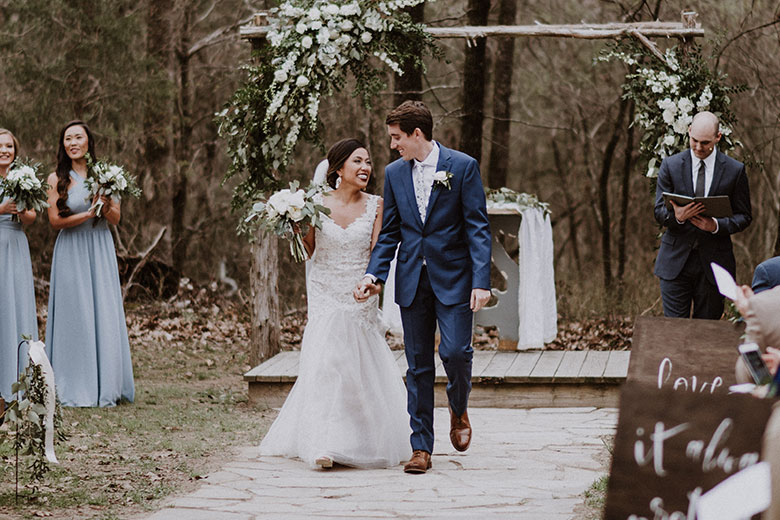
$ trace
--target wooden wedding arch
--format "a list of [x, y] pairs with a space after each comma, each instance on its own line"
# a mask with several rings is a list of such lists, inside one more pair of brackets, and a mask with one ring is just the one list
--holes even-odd
[[[429, 27], [425, 30], [435, 38], [460, 38], [466, 40], [467, 45], [472, 46], [477, 40], [490, 37], [513, 38], [525, 37], [544, 38], [607, 39], [633, 38], [648, 49], [661, 60], [666, 59], [651, 38], [677, 38], [685, 45], [691, 43], [694, 38], [705, 36], [704, 28], [697, 22], [698, 12], [685, 10], [681, 12], [681, 22], [664, 22], [660, 21], [644, 22], [592, 24], [555, 24]], [[259, 240], [252, 246], [252, 267], [250, 276], [251, 296], [253, 305], [250, 356], [250, 363], [254, 366], [278, 353], [280, 349], [280, 316], [277, 286], [278, 269], [276, 240]], [[264, 45], [269, 29], [267, 22], [267, 12], [257, 12], [250, 23], [240, 28], [240, 37], [250, 42], [255, 49]]]

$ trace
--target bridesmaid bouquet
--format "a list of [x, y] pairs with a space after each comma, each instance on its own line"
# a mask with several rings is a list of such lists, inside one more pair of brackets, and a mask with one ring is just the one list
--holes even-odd
[[315, 202], [314, 196], [322, 190], [321, 185], [310, 185], [306, 190], [298, 188], [298, 181], [293, 181], [288, 189], [283, 189], [273, 193], [266, 202], [260, 201], [255, 203], [244, 222], [249, 222], [257, 218], [265, 233], [271, 231], [278, 236], [286, 238], [290, 245], [290, 252], [297, 263], [307, 259], [307, 255], [302, 238], [311, 226], [321, 229], [322, 225], [321, 215], [330, 213], [329, 209]]
[[[101, 161], [94, 162], [89, 154], [87, 154], [87, 160], [88, 166], [87, 173], [87, 177], [84, 182], [90, 194], [87, 200], [91, 200], [97, 195], [103, 195], [112, 197], [123, 198], [130, 196], [138, 198], [141, 194], [141, 190], [137, 185], [134, 177], [126, 172], [123, 167]], [[97, 200], [90, 209], [95, 209], [95, 215], [100, 218], [103, 205], [103, 201]]]
[[[16, 160], [11, 164], [5, 179], [0, 179], [0, 191], [15, 201], [18, 211], [30, 210], [41, 211], [49, 207], [47, 194], [48, 184], [43, 183], [37, 176], [40, 164]], [[20, 221], [18, 215], [14, 214], [11, 219], [16, 222]]]

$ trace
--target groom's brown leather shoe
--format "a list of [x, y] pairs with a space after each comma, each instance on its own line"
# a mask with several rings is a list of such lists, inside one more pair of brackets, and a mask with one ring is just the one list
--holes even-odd
[[431, 454], [422, 450], [414, 450], [412, 458], [404, 467], [404, 473], [421, 474], [426, 473], [427, 469], [431, 469]]
[[466, 411], [459, 417], [454, 414], [450, 407], [451, 428], [450, 433], [450, 439], [453, 446], [456, 450], [462, 452], [467, 450], [470, 444], [471, 440], [472, 431], [467, 412]]

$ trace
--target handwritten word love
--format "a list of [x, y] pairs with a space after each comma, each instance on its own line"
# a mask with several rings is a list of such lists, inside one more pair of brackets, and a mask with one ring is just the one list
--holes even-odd
[[[679, 388], [696, 392], [698, 386], [698, 391], [702, 393], [709, 387], [709, 392], [714, 393], [715, 389], [723, 385], [723, 380], [720, 376], [716, 376], [711, 382], [703, 382], [699, 387], [697, 378], [694, 374], [690, 379], [683, 377], [679, 377], [674, 381], [673, 388], [675, 391]], [[673, 364], [670, 358], [666, 357], [660, 362], [657, 379], [657, 385], [660, 390], [671, 377]]]

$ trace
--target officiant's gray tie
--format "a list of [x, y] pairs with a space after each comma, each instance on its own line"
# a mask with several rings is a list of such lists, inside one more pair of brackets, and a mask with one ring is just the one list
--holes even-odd
[[705, 173], [706, 169], [704, 161], [700, 161], [700, 165], [697, 177], [695, 191], [695, 197], [704, 197], [705, 193]]

